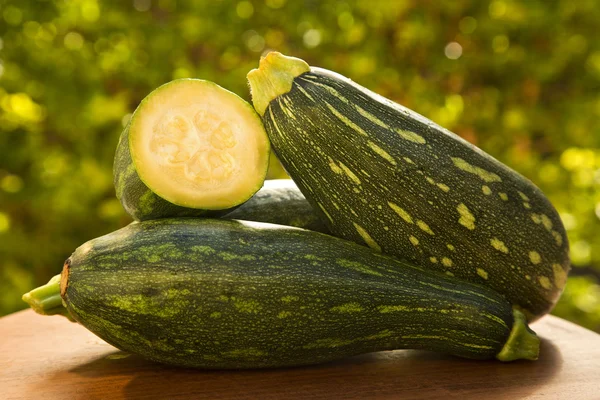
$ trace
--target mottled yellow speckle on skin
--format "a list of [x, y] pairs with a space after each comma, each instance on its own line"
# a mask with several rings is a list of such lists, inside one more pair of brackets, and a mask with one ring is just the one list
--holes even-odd
[[298, 296], [288, 295], [283, 297], [280, 300], [285, 303], [289, 303], [300, 300]]
[[541, 276], [537, 278], [539, 282], [542, 287], [547, 290], [551, 289], [552, 285], [549, 278], [545, 276]]
[[497, 238], [492, 238], [490, 241], [491, 245], [497, 250], [502, 252], [506, 254], [507, 253], [509, 252], [508, 248], [506, 246], [502, 241]]
[[490, 195], [492, 192], [488, 185], [483, 185], [482, 187], [482, 191], [484, 195]]
[[246, 358], [253, 358], [265, 356], [267, 354], [263, 351], [259, 350], [255, 348], [246, 348], [242, 349], [237, 349], [225, 352], [220, 353], [225, 357], [231, 357], [235, 359]]
[[446, 185], [442, 183], [436, 183], [437, 187], [441, 189], [442, 191], [447, 192], [451, 189]]
[[394, 333], [393, 332], [387, 329], [385, 330], [379, 332], [379, 333], [367, 336], [367, 337], [364, 338], [367, 340], [375, 340], [388, 337], [392, 335]]
[[357, 231], [362, 238], [369, 247], [379, 252], [381, 252], [381, 248], [377, 243], [369, 234], [366, 230], [359, 225], [355, 223], [353, 223], [354, 226]]
[[329, 164], [330, 168], [334, 173], [338, 174], [342, 174], [343, 172], [341, 168], [336, 164], [332, 158], [329, 158]]
[[291, 316], [292, 313], [288, 311], [282, 311], [278, 313], [278, 318], [283, 319], [288, 317]]
[[360, 179], [355, 175], [353, 171], [348, 168], [347, 166], [340, 162], [340, 166], [341, 168], [344, 172], [355, 184], [360, 185], [361, 183]]
[[419, 243], [418, 237], [417, 239], [416, 237], [411, 235], [409, 238], [410, 242], [415, 246], [417, 246]]
[[465, 227], [470, 230], [474, 230], [475, 228], [475, 218], [466, 205], [462, 203], [461, 203], [457, 206], [457, 210], [459, 214], [459, 218], [458, 222]]
[[455, 251], [455, 249], [454, 245], [450, 244], [447, 244], [447, 248], [452, 251]]
[[455, 275], [450, 271], [446, 271], [445, 274], [449, 276], [454, 277]]
[[350, 303], [346, 303], [338, 306], [331, 307], [330, 310], [331, 312], [342, 313], [348, 313], [359, 312], [364, 311], [362, 307], [359, 303], [353, 302]]
[[428, 182], [429, 183], [433, 185], [435, 185], [435, 181], [430, 177], [426, 177], [426, 179]]
[[531, 216], [532, 221], [537, 224], [539, 224], [541, 223], [541, 219], [540, 215], [536, 214], [537, 213], [532, 213]]
[[523, 193], [524, 192], [519, 191], [518, 193], [521, 198], [525, 201], [529, 201], [530, 200], [528, 196]]
[[560, 289], [562, 289], [566, 283], [567, 279], [567, 272], [563, 269], [561, 265], [556, 263], [551, 267], [553, 268], [554, 282], [556, 287]]
[[391, 128], [374, 115], [365, 110], [361, 107], [357, 105], [355, 105], [356, 110], [364, 117], [366, 118], [377, 125], [387, 129]]
[[481, 268], [477, 268], [477, 274], [481, 277], [486, 280], [488, 279], [488, 272]]
[[262, 307], [258, 301], [251, 299], [241, 299], [232, 297], [233, 304], [237, 310], [244, 313], [257, 314], [259, 313]]
[[530, 251], [529, 254], [530, 261], [534, 264], [538, 265], [541, 261], [541, 257], [540, 254], [536, 251]]
[[527, 274], [526, 273], [525, 277], [527, 280], [531, 280], [531, 276]]
[[150, 256], [146, 258], [146, 260], [151, 263], [153, 263], [157, 262], [161, 260], [161, 257], [158, 255], [154, 254]]
[[429, 258], [430, 262], [435, 263], [439, 262], [438, 261], [436, 257], [431, 257]]
[[350, 340], [331, 338], [327, 338], [325, 339], [319, 339], [312, 343], [303, 346], [304, 349], [332, 348], [337, 348], [342, 346], [346, 346], [354, 342], [354, 340]]
[[388, 153], [372, 141], [368, 141], [367, 144], [372, 150], [383, 158], [391, 164], [395, 166], [397, 164], [394, 158]]
[[524, 208], [528, 209], [532, 208], [531, 207], [530, 203], [526, 202], [523, 202], [523, 204]]
[[413, 160], [408, 157], [403, 157], [403, 158], [407, 163], [414, 164]]
[[329, 220], [333, 223], [333, 219], [330, 214], [329, 214], [325, 208], [321, 203], [317, 203], [319, 207]]
[[396, 129], [395, 131], [404, 139], [415, 143], [421, 144], [425, 144], [427, 142], [426, 141], [422, 136], [417, 134], [417, 133], [405, 130]]
[[347, 268], [366, 274], [374, 275], [378, 276], [382, 276], [381, 273], [359, 262], [341, 258], [336, 261], [338, 265]]
[[412, 310], [408, 307], [403, 305], [382, 305], [377, 307], [378, 311], [381, 313], [388, 313], [395, 312], [408, 311]]
[[414, 223], [412, 217], [405, 210], [394, 203], [390, 202], [388, 202], [389, 207], [395, 212], [405, 221], [408, 223], [412, 224]]
[[441, 261], [444, 266], [446, 267], [450, 267], [454, 264], [453, 263], [451, 259], [447, 257], [443, 257]]
[[508, 195], [505, 193], [502, 192], [498, 193], [499, 197], [504, 201], [507, 201], [508, 199]]
[[545, 228], [549, 231], [552, 229], [553, 225], [552, 221], [550, 219], [547, 215], [543, 214], [540, 215], [540, 216], [542, 224], [543, 224]]
[[559, 232], [552, 230], [551, 234], [552, 234], [554, 238], [557, 245], [557, 246], [561, 246], [563, 242], [563, 238], [561, 234]]
[[417, 222], [416, 223], [419, 228], [425, 232], [431, 235], [434, 235], [434, 233], [430, 228], [428, 225], [428, 224], [421, 220], [417, 220]]
[[500, 182], [503, 180], [497, 174], [488, 171], [482, 168], [472, 165], [466, 161], [460, 158], [456, 157], [451, 157], [454, 164], [457, 168], [469, 173], [477, 175], [480, 178], [487, 183], [492, 182]]
[[339, 119], [348, 126], [357, 132], [364, 136], [368, 136], [368, 135], [362, 128], [357, 125], [352, 121], [328, 103], [325, 102], [326, 105], [331, 112]]

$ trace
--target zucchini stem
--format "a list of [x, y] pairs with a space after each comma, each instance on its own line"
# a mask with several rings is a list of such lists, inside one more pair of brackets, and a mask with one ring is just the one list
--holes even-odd
[[503, 348], [496, 356], [498, 360], [506, 362], [520, 359], [537, 360], [539, 354], [540, 340], [534, 331], [529, 328], [525, 315], [520, 311], [514, 308], [513, 313], [514, 320], [511, 332]]
[[265, 57], [261, 58], [258, 69], [254, 69], [247, 74], [247, 78], [249, 82], [253, 104], [255, 109], [259, 115], [263, 116], [269, 103], [279, 96], [289, 92], [292, 88], [294, 78], [306, 72], [311, 71], [309, 65], [304, 61], [297, 58], [285, 56], [278, 52], [270, 52]]
[[21, 297], [36, 313], [43, 315], [63, 315], [73, 322], [74, 320], [67, 309], [63, 304], [60, 292], [60, 286], [61, 274], [55, 276], [46, 284], [32, 290]]

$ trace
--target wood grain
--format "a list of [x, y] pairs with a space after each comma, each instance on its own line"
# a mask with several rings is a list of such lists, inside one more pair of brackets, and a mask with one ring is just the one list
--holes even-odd
[[61, 317], [44, 317], [27, 310], [0, 319], [0, 399], [87, 399], [265, 399], [455, 399], [600, 399], [600, 335], [555, 317], [547, 316], [532, 326], [543, 340], [539, 361], [534, 362], [520, 361], [512, 363], [470, 361], [422, 351], [403, 350], [369, 354], [319, 366], [273, 370], [231, 371], [208, 371], [173, 368], [153, 363], [119, 351], [79, 326]]

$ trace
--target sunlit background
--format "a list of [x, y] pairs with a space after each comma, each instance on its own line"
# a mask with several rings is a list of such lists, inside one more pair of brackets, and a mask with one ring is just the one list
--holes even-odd
[[[24, 308], [20, 295], [59, 272], [63, 261], [81, 243], [129, 223], [114, 195], [111, 169], [117, 138], [138, 102], [155, 87], [175, 78], [196, 77], [211, 80], [249, 100], [245, 74], [257, 65], [260, 55], [271, 49], [303, 58], [313, 65], [332, 69], [385, 96], [411, 108], [459, 134], [535, 182], [557, 207], [569, 233], [573, 269], [565, 293], [553, 313], [600, 332], [600, 83], [600, 8], [595, 0], [493, 0], [392, 0], [340, 1], [302, 0], [206, 1], [162, 0], [54, 0], [0, 0], [0, 316]], [[281, 176], [283, 170], [274, 162], [270, 177]]]

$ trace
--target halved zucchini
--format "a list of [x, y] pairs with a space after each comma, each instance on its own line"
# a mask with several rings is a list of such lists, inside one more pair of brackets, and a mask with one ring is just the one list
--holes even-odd
[[211, 82], [197, 79], [179, 79], [163, 85], [152, 92], [141, 102], [121, 136], [115, 159], [114, 170], [114, 179], [117, 195], [127, 212], [136, 220], [183, 216], [221, 215], [250, 198], [263, 184], [267, 171], [270, 145], [260, 119], [251, 106], [238, 96]]

